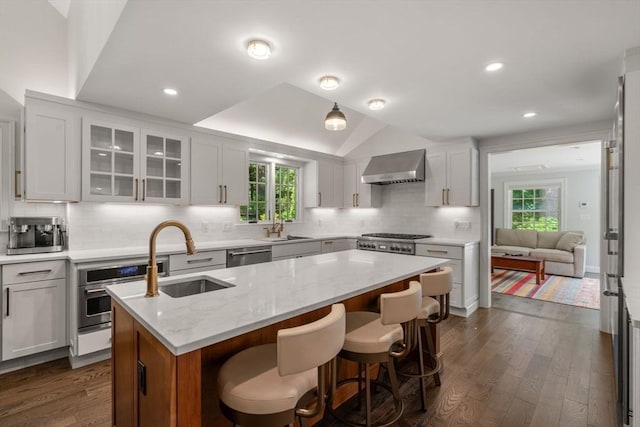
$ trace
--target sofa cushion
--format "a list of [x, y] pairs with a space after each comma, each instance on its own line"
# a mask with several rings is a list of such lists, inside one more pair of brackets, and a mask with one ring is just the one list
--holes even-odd
[[499, 246], [510, 246], [530, 248], [535, 248], [537, 243], [537, 231], [533, 230], [524, 230], [514, 229], [496, 228], [496, 239], [495, 244]]
[[581, 234], [574, 232], [566, 232], [559, 240], [556, 245], [556, 249], [573, 252], [573, 250], [575, 247], [583, 242], [583, 237]]
[[556, 249], [560, 249], [556, 247], [556, 246], [561, 237], [567, 233], [565, 232], [541, 231], [537, 233], [537, 248]]
[[532, 249], [529, 255], [534, 258], [543, 259], [547, 261], [552, 261], [566, 263], [574, 263], [574, 256], [572, 252], [568, 252], [563, 250], [555, 249], [544, 249]]
[[491, 251], [492, 255], [503, 255], [508, 254], [510, 255], [515, 254], [519, 255], [528, 256], [531, 249], [522, 247], [514, 246], [492, 246]]

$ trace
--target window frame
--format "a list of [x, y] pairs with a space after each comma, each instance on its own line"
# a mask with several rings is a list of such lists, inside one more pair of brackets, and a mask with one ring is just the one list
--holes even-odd
[[566, 212], [567, 194], [566, 190], [567, 186], [567, 182], [566, 178], [558, 178], [556, 179], [550, 179], [538, 180], [534, 179], [523, 181], [510, 181], [504, 183], [504, 195], [503, 199], [504, 217], [504, 227], [510, 229], [513, 227], [512, 218], [513, 211], [512, 206], [513, 194], [513, 190], [524, 189], [536, 189], [559, 188], [558, 205], [558, 231], [563, 231], [566, 223]]
[[238, 211], [238, 218], [239, 224], [250, 225], [259, 224], [257, 225], [271, 224], [275, 215], [276, 199], [275, 201], [276, 192], [275, 188], [276, 186], [275, 171], [277, 166], [296, 169], [296, 201], [295, 205], [296, 219], [292, 221], [286, 220], [285, 223], [298, 223], [302, 222], [302, 195], [301, 191], [302, 187], [303, 164], [285, 159], [276, 159], [268, 157], [258, 156], [250, 156], [248, 164], [263, 164], [267, 166], [266, 216], [267, 220], [259, 220], [256, 222], [249, 222], [249, 220], [242, 220], [240, 213]]

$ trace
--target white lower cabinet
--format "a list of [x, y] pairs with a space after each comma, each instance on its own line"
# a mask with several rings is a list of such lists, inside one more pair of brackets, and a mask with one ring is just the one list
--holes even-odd
[[478, 308], [479, 290], [479, 243], [475, 242], [469, 243], [452, 243], [448, 242], [445, 244], [440, 243], [428, 244], [416, 243], [416, 255], [438, 258], [448, 258], [450, 261], [446, 264], [452, 267], [453, 281], [453, 286], [450, 296], [450, 301], [451, 313], [460, 316], [466, 317], [472, 313]]
[[66, 272], [65, 261], [45, 261], [29, 263], [6, 265], [2, 267], [2, 290], [3, 294], [2, 321], [2, 361], [8, 360], [66, 346]]
[[179, 254], [174, 254], [169, 256], [169, 275], [172, 276], [182, 274], [192, 273], [226, 268], [226, 250], [216, 250], [212, 251], [207, 251], [197, 252], [191, 256], [183, 253]]

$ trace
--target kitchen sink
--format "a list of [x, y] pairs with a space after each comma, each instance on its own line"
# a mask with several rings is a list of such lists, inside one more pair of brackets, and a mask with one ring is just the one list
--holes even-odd
[[235, 285], [219, 280], [209, 278], [201, 277], [180, 282], [164, 284], [159, 286], [160, 291], [174, 298], [179, 298], [191, 295], [214, 291], [232, 287], [236, 286]]

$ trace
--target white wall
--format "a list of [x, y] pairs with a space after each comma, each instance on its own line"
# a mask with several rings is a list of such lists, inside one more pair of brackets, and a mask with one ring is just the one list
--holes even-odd
[[[600, 218], [600, 196], [599, 192], [600, 174], [599, 168], [558, 171], [532, 173], [492, 174], [491, 179], [491, 186], [494, 190], [495, 202], [495, 228], [505, 227], [505, 203], [504, 182], [532, 181], [552, 179], [566, 179], [565, 204], [566, 210], [563, 216], [567, 222], [561, 225], [561, 230], [581, 230], [585, 232], [587, 251], [586, 263], [589, 271], [594, 272], [599, 272]], [[587, 202], [587, 207], [579, 208], [579, 202]]]
[[0, 4], [0, 58], [2, 58], [2, 71], [0, 75], [0, 88], [21, 104], [24, 104], [24, 91], [28, 89], [64, 96], [68, 96], [67, 35], [66, 20], [45, 0], [2, 0]]

